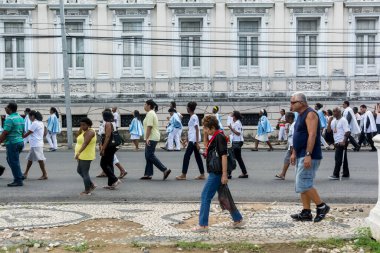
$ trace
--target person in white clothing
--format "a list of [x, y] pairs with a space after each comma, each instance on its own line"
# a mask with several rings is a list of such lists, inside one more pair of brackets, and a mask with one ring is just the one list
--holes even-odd
[[285, 109], [281, 109], [280, 113], [281, 117], [278, 120], [278, 127], [279, 131], [278, 140], [278, 144], [283, 141], [286, 141], [286, 135], [285, 126], [286, 122], [285, 117]]
[[[242, 117], [239, 111], [234, 111], [232, 114], [233, 118], [233, 122], [229, 125], [228, 126], [232, 133], [232, 138], [231, 140], [233, 153], [237, 162], [238, 162], [240, 168], [242, 172], [243, 173], [237, 177], [240, 178], [248, 178], [248, 175], [246, 167], [241, 154], [241, 149], [244, 143], [243, 131], [243, 127], [241, 121]], [[228, 179], [232, 179], [232, 174], [231, 176], [232, 171], [228, 171]]]
[[202, 158], [200, 152], [200, 148], [199, 144], [201, 140], [200, 126], [198, 117], [195, 113], [195, 111], [197, 104], [196, 102], [189, 102], [187, 105], [187, 110], [190, 115], [190, 119], [188, 125], [188, 143], [186, 151], [183, 159], [182, 174], [176, 177], [177, 180], [186, 180], [186, 176], [188, 171], [189, 164], [192, 153], [194, 153], [195, 158], [197, 163], [200, 175], [194, 179], [203, 180], [205, 179], [205, 172], [203, 163]]
[[43, 153], [44, 140], [43, 140], [47, 133], [47, 131], [42, 121], [43, 119], [42, 114], [37, 111], [32, 111], [28, 114], [32, 123], [29, 127], [28, 132], [23, 135], [23, 139], [29, 137], [30, 149], [26, 159], [28, 160], [26, 170], [23, 175], [23, 177], [25, 180], [28, 176], [29, 171], [34, 161], [38, 161], [40, 168], [42, 172], [42, 176], [38, 180], [47, 180], [48, 178], [47, 172], [45, 166], [45, 161], [46, 159]]
[[[31, 110], [30, 108], [26, 108], [24, 112], [25, 116], [24, 121], [24, 133], [27, 133], [32, 123], [29, 117], [29, 112], [30, 114]], [[24, 138], [24, 148], [25, 148], [27, 143], [29, 142], [29, 137], [25, 137], [27, 138]]]
[[[183, 128], [182, 128], [178, 131], [177, 132], [175, 137], [173, 137], [177, 140], [179, 139], [183, 147], [186, 148], [187, 146], [187, 142], [184, 140], [182, 140], [182, 134]], [[170, 109], [174, 109], [181, 122], [182, 122], [183, 116], [180, 112], [179, 113], [176, 107], [176, 103], [177, 102], [173, 101], [171, 102], [170, 103]], [[179, 150], [181, 149], [180, 146], [176, 147], [176, 149]]]
[[116, 107], [112, 107], [112, 112], [113, 114], [116, 127], [119, 128], [121, 127], [121, 122], [119, 113], [117, 111], [118, 108]]
[[279, 180], [285, 180], [286, 174], [288, 169], [290, 165], [290, 159], [293, 149], [293, 137], [295, 121], [295, 116], [293, 112], [287, 112], [285, 115], [285, 120], [288, 125], [289, 123], [288, 140], [288, 147], [284, 160], [283, 167], [281, 173], [275, 175], [275, 178]]
[[342, 116], [341, 110], [337, 107], [338, 108], [333, 109], [333, 115], [334, 117], [329, 120], [327, 128], [327, 132], [333, 132], [335, 149], [335, 166], [333, 174], [328, 178], [331, 180], [340, 180], [340, 170], [343, 162], [343, 172], [342, 179], [348, 179], [350, 176], [348, 165], [347, 152], [348, 137], [350, 136], [350, 129], [349, 124], [346, 118]]
[[348, 137], [348, 141], [354, 146], [353, 150], [356, 151], [358, 151], [360, 147], [355, 139], [355, 136], [360, 134], [360, 128], [358, 124], [353, 110], [351, 109], [349, 101], [344, 101], [342, 107], [343, 105], [344, 110], [343, 112], [343, 116], [347, 121], [349, 125], [350, 129], [350, 134]]
[[376, 116], [376, 120], [377, 134], [380, 134], [380, 103], [377, 103], [375, 112]]
[[361, 133], [358, 145], [361, 146], [361, 145], [364, 141], [365, 138], [369, 144], [370, 144], [372, 152], [376, 151], [373, 140], [372, 139], [374, 135], [374, 133], [377, 133], [377, 130], [375, 120], [373, 114], [370, 110], [367, 110], [367, 106], [363, 104], [363, 105], [360, 106], [360, 110], [362, 114], [362, 118], [360, 123]]

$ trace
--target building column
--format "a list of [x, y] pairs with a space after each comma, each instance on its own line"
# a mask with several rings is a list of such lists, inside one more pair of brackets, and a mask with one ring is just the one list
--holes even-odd
[[[95, 73], [92, 75], [99, 79], [108, 79], [113, 77], [114, 73], [111, 73], [111, 69], [113, 69], [112, 62], [112, 56], [102, 55], [94, 55], [94, 61], [93, 65]], [[107, 1], [101, 0], [97, 0], [97, 21], [96, 25], [108, 24], [112, 24], [112, 22], [109, 18], [107, 6]], [[106, 40], [99, 40], [94, 43], [94, 52], [100, 52], [113, 53], [113, 44]], [[93, 36], [104, 37], [112, 37], [113, 28], [109, 27], [102, 27], [94, 32]]]
[[[43, 36], [52, 35], [48, 33], [53, 26], [49, 26], [48, 15], [47, 1], [39, 0], [37, 6], [37, 17], [38, 15], [37, 22], [38, 30], [37, 35], [42, 37]], [[54, 70], [50, 68], [51, 64], [50, 60], [52, 56], [48, 54], [39, 54], [37, 55], [33, 55], [32, 59], [34, 57], [38, 58], [37, 71], [37, 79], [43, 79], [47, 80], [51, 78], [57, 78], [50, 72]], [[39, 38], [33, 42], [37, 47], [39, 52], [52, 51], [52, 49], [49, 42], [54, 40], [54, 38], [49, 38]]]

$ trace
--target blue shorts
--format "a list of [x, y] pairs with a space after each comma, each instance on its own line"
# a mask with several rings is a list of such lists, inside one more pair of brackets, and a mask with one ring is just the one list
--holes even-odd
[[307, 191], [314, 187], [314, 180], [315, 176], [320, 164], [321, 160], [312, 160], [312, 164], [311, 168], [305, 169], [304, 166], [304, 157], [300, 158], [297, 158], [296, 163], [296, 170], [295, 189], [296, 193], [302, 193]]

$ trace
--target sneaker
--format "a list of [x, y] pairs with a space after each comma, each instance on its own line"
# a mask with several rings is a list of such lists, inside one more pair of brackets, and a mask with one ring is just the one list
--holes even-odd
[[238, 229], [244, 228], [244, 227], [246, 223], [244, 220], [242, 220], [238, 222], [234, 222], [232, 225], [233, 228]]
[[292, 214], [291, 217], [293, 220], [298, 221], [312, 221], [313, 218], [310, 210], [305, 210], [305, 209], [300, 212], [301, 213], [296, 214]]
[[332, 180], [339, 180], [339, 177], [337, 177], [333, 175], [329, 176], [329, 179]]
[[319, 222], [323, 220], [326, 216], [329, 211], [330, 211], [330, 207], [326, 204], [325, 203], [323, 208], [318, 208], [317, 206], [317, 213], [315, 219], [314, 217], [314, 222]]
[[23, 183], [22, 183], [13, 182], [6, 185], [9, 187], [18, 187], [23, 186]]

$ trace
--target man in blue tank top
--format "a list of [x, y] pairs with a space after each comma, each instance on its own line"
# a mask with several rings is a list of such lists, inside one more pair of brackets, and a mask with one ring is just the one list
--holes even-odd
[[315, 110], [309, 107], [307, 101], [306, 96], [302, 93], [295, 93], [291, 98], [291, 110], [300, 113], [294, 127], [293, 140], [293, 150], [291, 158], [291, 164], [296, 166], [296, 172], [295, 189], [297, 193], [300, 193], [303, 206], [303, 209], [300, 213], [291, 215], [294, 220], [301, 221], [312, 221], [313, 217], [311, 211], [311, 201], [313, 201], [317, 207], [314, 222], [319, 222], [324, 219], [326, 215], [329, 211], [330, 207], [322, 201], [317, 191], [314, 187], [314, 179], [322, 158], [322, 153], [320, 144], [321, 140], [321, 134], [318, 114]]

